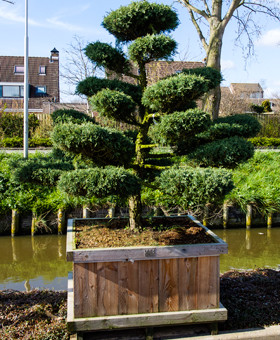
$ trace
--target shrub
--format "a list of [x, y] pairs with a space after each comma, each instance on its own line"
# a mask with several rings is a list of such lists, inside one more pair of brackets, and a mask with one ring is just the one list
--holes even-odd
[[156, 125], [154, 127], [153, 135], [157, 136], [166, 143], [171, 145], [175, 145], [191, 138], [202, 131], [208, 128], [211, 123], [210, 115], [204, 112], [199, 109], [191, 109], [185, 112], [173, 112], [172, 115], [166, 115], [160, 118], [160, 122]]
[[61, 174], [65, 171], [73, 170], [74, 168], [71, 162], [66, 162], [62, 160], [55, 160], [50, 157], [41, 157], [39, 158], [23, 159], [19, 161], [15, 164], [10, 164], [16, 167], [12, 176], [14, 181], [19, 184], [24, 183], [35, 183], [54, 186], [58, 180]]
[[[0, 141], [0, 146], [6, 148], [4, 147], [16, 148], [23, 147], [23, 138], [21, 137], [12, 137], [10, 138], [4, 138], [1, 140]], [[48, 147], [52, 146], [52, 142], [50, 138], [29, 138], [28, 141], [28, 146], [31, 147]]]
[[264, 111], [264, 107], [260, 105], [252, 104], [251, 106], [251, 110], [256, 113], [263, 113]]
[[98, 42], [88, 44], [85, 49], [85, 53], [88, 58], [94, 59], [97, 66], [103, 67], [108, 70], [108, 66], [114, 64], [115, 66], [115, 72], [121, 74], [130, 69], [130, 64], [126, 58], [123, 52], [112, 47], [111, 45], [97, 41]]
[[280, 138], [260, 137], [256, 137], [248, 139], [255, 147], [268, 147], [266, 148], [280, 147]]
[[108, 79], [103, 79], [95, 77], [89, 77], [84, 80], [80, 82], [77, 86], [76, 90], [77, 94], [83, 94], [90, 97], [96, 94], [96, 93], [104, 88], [106, 88], [119, 91], [131, 96], [136, 103], [139, 103], [141, 100], [141, 89], [139, 86], [123, 82], [119, 80], [115, 79], [114, 80]]
[[59, 184], [60, 190], [65, 191], [69, 194], [76, 196], [97, 197], [107, 197], [111, 195], [117, 195], [124, 198], [138, 193], [140, 188], [140, 183], [138, 178], [123, 168], [109, 167], [103, 169], [99, 168], [82, 169], [71, 171], [62, 175]]
[[189, 75], [181, 73], [176, 76], [177, 77], [172, 77], [158, 81], [157, 83], [148, 87], [145, 91], [142, 98], [142, 102], [144, 106], [148, 108], [151, 112], [155, 112], [170, 113], [176, 111], [182, 111], [195, 106], [194, 100], [198, 99], [201, 95], [208, 91], [208, 85], [204, 78], [200, 76], [193, 75]]
[[182, 167], [184, 168], [172, 168], [162, 172], [158, 180], [159, 191], [164, 193], [161, 197], [161, 205], [172, 206], [174, 207], [179, 206], [186, 210], [186, 209], [193, 208], [197, 206], [205, 205], [207, 203], [217, 203], [223, 196], [231, 191], [233, 187], [232, 175], [226, 169], [200, 168]]
[[89, 123], [85, 123], [81, 125], [70, 123], [66, 124], [55, 126], [52, 136], [52, 139], [55, 147], [58, 146], [64, 151], [70, 151], [75, 154], [80, 154], [92, 160], [97, 164], [102, 166], [110, 164], [115, 165], [120, 165], [129, 164], [134, 154], [134, 146], [130, 139], [126, 137], [120, 132], [116, 130], [102, 127]]
[[195, 151], [189, 155], [190, 159], [194, 159], [199, 165], [204, 166], [208, 166], [217, 167], [221, 166], [230, 168], [234, 167], [239, 163], [246, 161], [253, 156], [254, 152], [254, 148], [252, 144], [244, 139], [239, 137], [232, 137], [226, 139], [218, 140], [204, 145], [199, 148]]
[[270, 101], [268, 100], [264, 100], [261, 105], [263, 108], [264, 110], [262, 111], [266, 113], [268, 112], [272, 112], [271, 105]]
[[[230, 116], [229, 116], [216, 119], [214, 122], [214, 127], [218, 124], [223, 123], [231, 125], [233, 130], [233, 133], [239, 136], [242, 136], [246, 138], [253, 137], [261, 130], [261, 125], [259, 121], [254, 117], [250, 115], [246, 114], [238, 114]], [[239, 126], [239, 130], [238, 132], [238, 128]], [[214, 138], [216, 137], [214, 134]]]
[[173, 11], [170, 6], [161, 4], [151, 3], [147, 1], [136, 1], [127, 6], [122, 6], [117, 10], [113, 11], [106, 16], [103, 21], [103, 26], [120, 41], [127, 42], [149, 34], [159, 33], [173, 30], [178, 26], [179, 22], [176, 12]]
[[143, 62], [147, 63], [153, 60], [158, 59], [169, 59], [175, 52], [177, 44], [172, 38], [167, 36], [163, 34], [159, 35], [151, 34], [153, 35], [148, 35], [144, 37], [136, 39], [128, 48], [128, 53], [131, 60], [135, 62]]
[[137, 124], [135, 111], [136, 109], [136, 104], [130, 96], [125, 94], [125, 93], [108, 89], [103, 89], [90, 99], [90, 102], [94, 110], [98, 111], [99, 114], [108, 118], [132, 124]]
[[[24, 124], [23, 115], [22, 113], [3, 113], [0, 118], [0, 129], [2, 132], [3, 137], [19, 137], [23, 138], [23, 128]], [[28, 130], [29, 138], [39, 124], [39, 121], [35, 114], [30, 114], [29, 117], [28, 128]]]
[[51, 117], [54, 124], [71, 122], [74, 123], [79, 124], [87, 122], [95, 123], [95, 119], [82, 112], [72, 109], [60, 109], [55, 111], [51, 114]]

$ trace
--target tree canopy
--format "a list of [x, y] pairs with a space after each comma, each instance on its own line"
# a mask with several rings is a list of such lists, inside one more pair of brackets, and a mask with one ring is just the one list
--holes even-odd
[[[259, 35], [262, 27], [262, 22], [259, 18], [259, 15], [264, 15], [276, 20], [280, 21], [280, 7], [278, 1], [266, 0], [255, 0], [251, 1], [241, 0], [231, 0], [227, 1], [217, 0], [205, 0], [201, 1], [191, 0], [176, 0], [187, 8], [192, 22], [197, 32], [202, 45], [205, 51], [206, 57], [206, 65], [221, 71], [221, 57], [223, 38], [225, 30], [229, 22], [233, 20], [237, 22], [237, 32], [236, 39], [238, 43], [242, 44], [242, 39], [244, 35], [247, 39], [247, 44], [242, 46], [247, 50], [247, 57], [254, 52], [254, 45], [253, 40], [254, 36]], [[214, 119], [218, 117], [221, 93], [219, 86], [214, 90], [214, 94], [206, 104], [206, 108], [211, 112]]]

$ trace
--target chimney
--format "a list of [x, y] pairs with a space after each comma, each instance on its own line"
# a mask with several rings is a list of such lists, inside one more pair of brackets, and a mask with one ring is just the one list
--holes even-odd
[[59, 59], [59, 52], [55, 47], [52, 51], [51, 49], [50, 62], [58, 61]]

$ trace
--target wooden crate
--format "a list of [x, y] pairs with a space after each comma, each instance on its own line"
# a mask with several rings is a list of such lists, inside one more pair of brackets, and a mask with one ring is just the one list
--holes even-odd
[[[136, 327], [144, 326], [202, 322], [211, 322], [225, 320], [227, 316], [227, 311], [219, 306], [219, 255], [227, 252], [227, 244], [208, 229], [203, 227], [213, 239], [213, 243], [205, 244], [147, 247], [108, 248], [98, 249], [75, 249], [74, 220], [69, 220], [67, 235], [67, 257], [69, 261], [73, 261], [73, 287], [69, 289], [68, 312], [68, 322], [71, 330], [78, 331]], [[191, 216], [187, 216], [200, 226], [203, 226]], [[71, 278], [68, 284], [72, 284]]]

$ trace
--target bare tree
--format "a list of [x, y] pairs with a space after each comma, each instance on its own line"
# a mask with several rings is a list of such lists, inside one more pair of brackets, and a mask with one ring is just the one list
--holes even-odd
[[[233, 19], [237, 21], [238, 27], [236, 42], [242, 43], [241, 39], [245, 35], [247, 39], [246, 46], [242, 45], [245, 49], [248, 56], [254, 53], [254, 48], [253, 37], [260, 34], [261, 28], [260, 21], [258, 15], [265, 15], [280, 21], [280, 9], [278, 1], [264, 0], [176, 0], [187, 8], [192, 22], [197, 31], [198, 35], [206, 54], [206, 65], [221, 71], [221, 58], [222, 44], [224, 33], [229, 21]], [[220, 87], [217, 87], [207, 99], [205, 103], [205, 109], [212, 113], [213, 120], [218, 117], [221, 95]]]
[[74, 36], [72, 43], [68, 44], [68, 48], [64, 51], [66, 55], [65, 59], [62, 66], [60, 76], [64, 79], [64, 83], [68, 85], [68, 89], [63, 91], [66, 95], [76, 95], [75, 90], [78, 83], [88, 77], [95, 75], [96, 71], [96, 66], [88, 59], [84, 53], [84, 48], [87, 44], [82, 38], [78, 36]]

